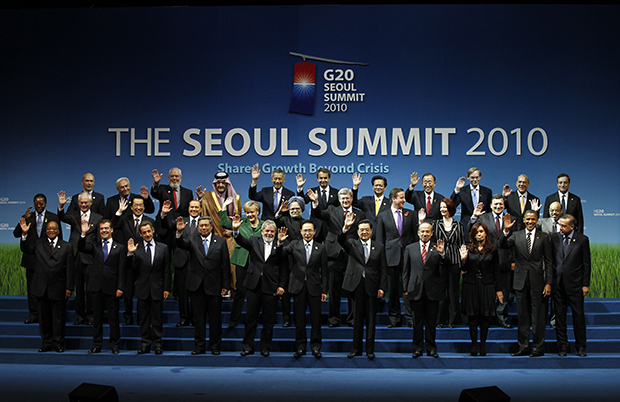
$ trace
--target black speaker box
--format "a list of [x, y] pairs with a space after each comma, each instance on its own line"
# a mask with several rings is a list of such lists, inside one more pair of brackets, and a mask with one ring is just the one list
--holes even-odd
[[461, 393], [459, 398], [459, 402], [510, 402], [511, 398], [506, 394], [502, 390], [496, 386], [491, 386], [487, 387], [475, 388], [468, 389], [464, 389]]
[[82, 384], [69, 393], [69, 402], [119, 402], [118, 395], [116, 389], [112, 386], [103, 385], [87, 383], [82, 383]]

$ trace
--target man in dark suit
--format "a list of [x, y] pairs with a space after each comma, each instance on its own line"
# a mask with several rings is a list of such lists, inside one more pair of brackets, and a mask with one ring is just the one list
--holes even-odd
[[[350, 238], [356, 238], [357, 225], [363, 215], [363, 211], [352, 207], [352, 191], [347, 188], [342, 188], [338, 194], [340, 206], [329, 205], [326, 209], [320, 209], [318, 201], [318, 194], [311, 190], [308, 191], [308, 195], [312, 203], [312, 216], [324, 221], [328, 229], [328, 233], [324, 242], [328, 259], [329, 283], [329, 306], [328, 321], [330, 327], [336, 327], [341, 325], [340, 307], [342, 294], [342, 285], [348, 257], [338, 242], [338, 238], [341, 233], [345, 218], [348, 213], [353, 213], [355, 217], [355, 221], [353, 229], [346, 235]], [[349, 300], [349, 312], [346, 319], [348, 325], [353, 327], [354, 306], [351, 300]]]
[[440, 301], [445, 295], [445, 273], [443, 268], [444, 248], [444, 243], [440, 238], [436, 245], [431, 243], [433, 232], [431, 223], [421, 223], [418, 229], [419, 242], [413, 243], [406, 247], [404, 254], [403, 277], [404, 297], [409, 298], [414, 318], [413, 343], [414, 350], [413, 359], [422, 356], [425, 341], [428, 356], [438, 358], [436, 340], [436, 328]]
[[280, 259], [281, 250], [275, 243], [277, 230], [275, 222], [267, 219], [262, 225], [261, 230], [262, 238], [253, 236], [248, 239], [239, 235], [238, 230], [241, 224], [240, 216], [236, 215], [232, 223], [234, 237], [239, 245], [249, 251], [249, 261], [243, 285], [247, 290], [247, 307], [244, 339], [243, 337], [241, 357], [254, 354], [254, 340], [260, 312], [262, 308], [262, 328], [260, 340], [261, 355], [267, 357], [270, 353], [276, 315], [277, 297], [283, 294], [288, 279], [281, 268]]
[[[331, 173], [329, 169], [325, 168], [319, 168], [317, 171], [317, 179], [319, 186], [311, 188], [313, 191], [319, 194], [319, 206], [323, 209], [330, 205], [339, 206], [338, 193], [339, 190], [329, 185], [331, 178]], [[314, 223], [316, 230], [315, 241], [323, 242], [327, 234], [327, 228], [320, 219], [312, 218], [311, 219]], [[304, 193], [303, 187], [306, 181], [303, 179], [303, 175], [301, 173], [296, 176], [297, 186], [297, 196], [302, 197], [305, 204], [309, 204], [310, 200], [307, 194]]]
[[556, 333], [559, 356], [565, 356], [570, 349], [567, 336], [567, 305], [571, 306], [576, 349], [581, 357], [586, 357], [586, 324], [584, 310], [584, 298], [588, 294], [590, 286], [591, 264], [589, 241], [588, 237], [575, 230], [576, 220], [572, 215], [568, 214], [560, 217], [560, 233], [555, 233], [551, 236], [555, 263], [554, 284], [556, 285], [553, 295], [556, 319]]
[[88, 224], [90, 228], [86, 234], [87, 242], [94, 242], [98, 235], [98, 229], [102, 216], [91, 211], [92, 199], [89, 193], [83, 192], [78, 195], [78, 211], [64, 213], [64, 206], [67, 201], [66, 195], [64, 191], [60, 191], [58, 195], [59, 203], [58, 214], [59, 220], [70, 225], [71, 229], [69, 242], [71, 243], [74, 253], [75, 265], [74, 269], [76, 294], [74, 302], [76, 317], [75, 325], [85, 324], [92, 325], [93, 309], [92, 300], [89, 293], [85, 293], [85, 286], [88, 282], [91, 266], [93, 262], [92, 255], [78, 251], [78, 243], [82, 234], [82, 225]]
[[294, 312], [296, 332], [295, 338], [297, 345], [297, 350], [293, 356], [298, 359], [306, 353], [307, 340], [306, 327], [306, 311], [307, 307], [310, 313], [311, 327], [310, 346], [312, 353], [317, 359], [321, 357], [322, 338], [321, 327], [321, 303], [327, 300], [327, 256], [323, 245], [313, 239], [316, 232], [313, 221], [303, 220], [300, 231], [302, 239], [288, 240], [288, 231], [285, 226], [278, 231], [279, 243], [286, 241], [283, 245], [282, 252], [283, 257], [290, 257], [285, 276], [289, 278], [287, 289], [288, 293], [293, 294], [295, 311]]
[[[395, 188], [390, 191], [391, 208], [380, 213], [376, 218], [376, 239], [378, 243], [384, 245], [387, 260], [389, 284], [389, 321], [388, 328], [401, 326], [400, 293], [402, 289], [401, 280], [403, 264], [403, 249], [417, 240], [418, 214], [414, 211], [404, 208], [405, 200], [405, 191], [400, 188]], [[406, 297], [403, 301], [406, 321], [409, 327], [413, 327], [413, 320], [409, 301]]]
[[575, 219], [575, 228], [579, 233], [583, 234], [585, 226], [581, 201], [580, 197], [568, 191], [570, 186], [570, 177], [565, 173], [560, 173], [557, 178], [557, 186], [559, 191], [547, 196], [544, 205], [544, 218], [550, 217], [549, 210], [549, 206], [554, 202], [559, 202], [565, 215], [566, 214], [572, 215]]
[[517, 190], [516, 192], [511, 190], [508, 184], [505, 185], [503, 189], [503, 194], [505, 201], [505, 207], [509, 215], [515, 218], [516, 224], [515, 231], [519, 231], [525, 229], [524, 218], [524, 212], [528, 210], [534, 211], [538, 218], [538, 211], [540, 210], [541, 206], [539, 198], [527, 191], [530, 184], [529, 179], [526, 175], [522, 174], [518, 176], [516, 184]]
[[285, 179], [285, 172], [281, 169], [274, 169], [271, 174], [271, 179], [273, 186], [263, 188], [259, 191], [257, 191], [257, 181], [260, 176], [261, 172], [258, 165], [254, 165], [251, 172], [252, 180], [248, 193], [249, 199], [262, 203], [262, 211], [261, 220], [273, 220], [281, 204], [295, 195], [291, 190], [283, 187]]
[[364, 322], [366, 326], [366, 349], [367, 357], [372, 360], [375, 356], [374, 352], [377, 302], [377, 298], [382, 298], [387, 285], [387, 265], [384, 245], [372, 240], [372, 223], [368, 220], [364, 219], [359, 222], [357, 231], [358, 239], [347, 238], [347, 234], [355, 221], [355, 217], [352, 213], [347, 215], [342, 229], [342, 233], [338, 239], [340, 244], [349, 256], [347, 263], [343, 288], [349, 292], [355, 305], [355, 313], [352, 351], [346, 357], [351, 358], [362, 355], [362, 347], [364, 328]]
[[162, 209], [165, 201], [169, 201], [172, 209], [176, 216], [187, 217], [189, 214], [189, 203], [193, 198], [193, 191], [181, 186], [182, 176], [182, 170], [176, 167], [172, 167], [169, 171], [168, 177], [169, 185], [160, 184], [163, 173], [159, 173], [156, 168], [152, 171], [153, 183], [151, 190], [151, 196], [159, 201], [159, 210], [156, 217], [155, 224], [155, 231], [158, 236], [159, 240], [167, 244], [170, 252], [174, 251], [175, 243], [174, 229], [169, 231], [162, 226]]
[[[454, 202], [457, 207], [461, 204], [461, 217], [460, 222], [465, 226], [469, 221], [477, 205], [481, 203], [483, 204], [482, 210], [485, 212], [491, 212], [491, 208], [492, 190], [486, 187], [480, 185], [481, 173], [479, 169], [475, 167], [471, 167], [467, 173], [467, 179], [464, 176], [458, 179], [454, 190], [450, 197]], [[465, 241], [469, 242], [469, 232], [465, 230]], [[465, 186], [466, 180], [470, 181], [470, 186]]]
[[119, 298], [122, 297], [125, 284], [125, 264], [127, 257], [127, 252], [125, 246], [113, 241], [112, 236], [113, 230], [111, 221], [104, 219], [99, 223], [99, 241], [87, 243], [86, 239], [90, 227], [88, 223], [82, 223], [82, 235], [78, 243], [78, 251], [94, 256], [87, 285], [87, 290], [91, 296], [93, 307], [93, 345], [88, 354], [101, 353], [103, 334], [104, 309], [107, 310], [110, 329], [109, 345], [113, 354], [119, 354], [119, 345], [121, 337], [119, 321]]
[[[95, 177], [90, 173], [85, 173], [81, 181], [83, 188], [83, 192], [86, 192], [90, 194], [92, 199], [91, 211], [103, 216], [105, 205], [105, 197], [100, 193], [94, 191]], [[78, 197], [80, 193], [76, 193], [71, 199], [69, 207], [68, 207], [66, 212], [79, 211], [78, 201]]]
[[[107, 199], [103, 217], [111, 220], [116, 212], [119, 208], [119, 201], [122, 199], [126, 201], [129, 207], [129, 209], [125, 209], [125, 214], [129, 214], [129, 212], [134, 199], [140, 197], [144, 199], [144, 213], [151, 214], [155, 212], [154, 204], [152, 200], [149, 196], [148, 188], [145, 186], [140, 187], [140, 195], [131, 193], [131, 186], [128, 177], [122, 177], [116, 180], [116, 188], [119, 193]], [[117, 230], [114, 235], [120, 235]], [[113, 236], [115, 240], [120, 241], [114, 236]]]
[[209, 347], [213, 355], [219, 355], [221, 350], [222, 324], [221, 320], [222, 298], [228, 292], [230, 285], [230, 262], [227, 244], [225, 239], [212, 233], [212, 217], [204, 216], [198, 220], [197, 232], [191, 233], [185, 231], [187, 224], [180, 215], [177, 219], [176, 246], [180, 249], [187, 250], [190, 255], [189, 265], [187, 269], [187, 277], [186, 286], [192, 301], [194, 325], [194, 337], [195, 347], [192, 355], [206, 354], [206, 318], [208, 313], [209, 321]]
[[127, 246], [128, 254], [128, 268], [136, 271], [135, 294], [137, 299], [138, 321], [140, 328], [141, 345], [137, 354], [149, 353], [152, 345], [155, 349], [155, 354], [162, 354], [163, 348], [163, 301], [167, 299], [170, 293], [171, 279], [169, 255], [166, 244], [154, 241], [154, 226], [150, 221], [145, 221], [140, 224], [140, 235], [143, 240], [136, 243], [130, 238]]
[[45, 235], [37, 239], [35, 236], [29, 236], [30, 224], [26, 224], [26, 220], [23, 216], [20, 220], [20, 226], [22, 233], [20, 245], [21, 251], [32, 255], [35, 263], [35, 271], [33, 275], [31, 290], [33, 294], [37, 299], [40, 332], [42, 340], [42, 347], [37, 351], [44, 352], [55, 350], [59, 353], [64, 352], [66, 313], [66, 301], [72, 293], [74, 281], [74, 253], [71, 245], [59, 238], [59, 224], [55, 221], [49, 221], [45, 229]]
[[[33, 206], [28, 207], [23, 217], [30, 228], [28, 234], [31, 238], [38, 239], [46, 236], [46, 229], [48, 222], [55, 221], [60, 229], [60, 222], [56, 214], [46, 210], [47, 199], [44, 194], [39, 193], [34, 196], [33, 202]], [[37, 297], [32, 294], [31, 289], [36, 261], [34, 255], [25, 252], [22, 256], [21, 264], [26, 270], [26, 281], [29, 313], [27, 319], [23, 322], [26, 324], [36, 323], [39, 321], [37, 303]], [[22, 235], [22, 230], [19, 222], [15, 228], [13, 233], [15, 238], [20, 238]], [[62, 231], [59, 231], [58, 236], [62, 241]], [[32, 211], [34, 205], [34, 214]]]
[[[504, 248], [513, 248], [515, 255], [515, 265], [513, 285], [517, 298], [518, 326], [518, 338], [519, 350], [511, 355], [536, 357], [544, 355], [545, 326], [546, 318], [546, 304], [544, 298], [551, 294], [551, 285], [553, 281], [553, 256], [551, 243], [549, 235], [537, 229], [538, 215], [536, 211], [528, 210], [524, 214], [524, 229], [510, 234], [510, 228], [516, 225], [516, 221], [512, 221], [510, 214], [504, 215], [504, 229], [499, 240], [499, 247]], [[529, 354], [530, 325], [533, 333], [533, 352]]]
[[[130, 213], [125, 213], [128, 209], [129, 203], [124, 199], [119, 200], [118, 211], [113, 215], [112, 222], [114, 233], [114, 240], [124, 245], [131, 239], [136, 243], [141, 240], [140, 231], [140, 225], [144, 222], [150, 222], [155, 228], [155, 221], [144, 214], [145, 207], [144, 206], [145, 201], [140, 197], [136, 197], [131, 204]], [[123, 325], [134, 325], [133, 314], [134, 286], [136, 271], [127, 269], [125, 273], [125, 287], [123, 296], [124, 308], [123, 314], [124, 320]]]
[[411, 173], [410, 181], [410, 185], [405, 193], [406, 201], [413, 205], [415, 210], [418, 211], [423, 208], [426, 212], [426, 217], [429, 221], [442, 219], [442, 216], [439, 210], [440, 202], [444, 197], [443, 195], [433, 191], [436, 185], [436, 177], [431, 173], [425, 173], [422, 178], [422, 184], [425, 191], [413, 191], [419, 180], [417, 172]]
[[[387, 179], [383, 176], [373, 176], [371, 182], [374, 194], [371, 196], [358, 197], [358, 190], [362, 180], [361, 174], [355, 173], [352, 178], [353, 182], [352, 190], [353, 196], [353, 206], [363, 211], [365, 215], [363, 218], [369, 220], [374, 226], [376, 217], [378, 214], [390, 208], [391, 202], [388, 197], [383, 196], [387, 186]], [[373, 231], [373, 239], [376, 235], [376, 231]]]
[[[511, 286], [513, 273], [512, 268], [514, 258], [512, 250], [499, 248], [499, 238], [504, 228], [503, 224], [504, 208], [504, 200], [502, 194], [496, 194], [492, 196], [491, 207], [491, 213], [485, 213], [480, 205], [475, 209], [467, 227], [465, 231], [469, 232], [471, 226], [477, 222], [484, 223], [488, 229], [489, 238], [494, 247], [497, 251], [498, 255], [500, 277], [499, 280], [503, 296], [503, 301], [497, 301], [497, 306], [496, 313], [499, 326], [505, 328], [511, 328], [510, 319], [508, 313], [508, 305], [510, 301]], [[514, 216], [510, 219], [514, 222]]]

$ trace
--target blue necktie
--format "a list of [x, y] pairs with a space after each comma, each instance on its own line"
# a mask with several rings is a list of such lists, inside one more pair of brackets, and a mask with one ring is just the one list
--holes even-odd
[[103, 257], [104, 263], [107, 260], [108, 256], [108, 240], [107, 240], [105, 241], [104, 241], [102, 249], [103, 253]]
[[205, 255], [205, 257], [208, 253], [209, 247], [208, 243], [208, 239], [206, 238], [204, 239], [203, 240], [203, 244]]

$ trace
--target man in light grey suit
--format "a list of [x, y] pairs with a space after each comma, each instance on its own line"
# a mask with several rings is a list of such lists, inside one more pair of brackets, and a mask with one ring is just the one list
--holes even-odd
[[549, 209], [549, 217], [540, 219], [539, 222], [539, 226], [543, 232], [550, 234], [556, 233], [560, 231], [559, 219], [563, 215], [563, 211], [562, 207], [560, 203], [556, 201], [550, 204]]

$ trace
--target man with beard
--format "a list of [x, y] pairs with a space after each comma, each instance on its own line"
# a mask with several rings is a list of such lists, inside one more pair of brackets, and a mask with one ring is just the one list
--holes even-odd
[[[92, 199], [91, 211], [92, 211], [103, 216], [103, 212], [105, 207], [105, 199], [103, 195], [94, 191], [95, 178], [91, 173], [87, 173], [83, 175], [81, 182], [83, 186], [83, 192], [87, 192], [91, 195]], [[69, 207], [67, 208], [67, 212], [79, 211], [78, 200], [79, 193], [74, 195], [71, 199]]]

